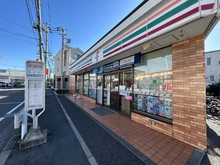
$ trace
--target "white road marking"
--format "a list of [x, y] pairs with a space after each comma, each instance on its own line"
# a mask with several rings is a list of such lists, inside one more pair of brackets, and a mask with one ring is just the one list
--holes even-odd
[[22, 102], [11, 110], [12, 111], [10, 111], [5, 114], [10, 114], [14, 111], [24, 103], [24, 101]]
[[57, 96], [56, 94], [55, 96], [59, 103], [69, 123], [79, 142], [83, 150], [86, 155], [88, 160], [91, 165], [98, 165], [94, 157], [87, 146], [85, 142], [81, 136], [77, 129], [73, 123], [70, 117], [67, 113], [66, 110], [65, 110]]
[[[22, 102], [18, 105], [8, 112], [5, 114], [8, 115], [10, 114], [14, 111], [24, 103], [24, 101]], [[6, 118], [4, 117], [0, 117], [0, 122]]]
[[0, 117], [0, 121], [1, 121], [6, 117]]
[[0, 105], [13, 104], [17, 104], [22, 102], [8, 102], [6, 103], [0, 103]]

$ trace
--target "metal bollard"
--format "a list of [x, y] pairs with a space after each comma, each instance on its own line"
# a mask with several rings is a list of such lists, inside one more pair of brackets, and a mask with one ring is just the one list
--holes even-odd
[[16, 129], [20, 128], [20, 113], [15, 113], [14, 116], [14, 129]]

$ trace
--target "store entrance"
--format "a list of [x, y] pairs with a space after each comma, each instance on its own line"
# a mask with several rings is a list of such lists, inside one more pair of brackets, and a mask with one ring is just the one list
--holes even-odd
[[116, 74], [106, 75], [104, 77], [104, 83], [105, 81], [104, 85], [103, 94], [104, 92], [103, 97], [103, 102], [104, 106], [107, 106], [114, 110], [119, 110], [119, 91], [118, 93], [119, 88], [118, 87], [119, 77], [118, 73], [114, 73]]
[[126, 115], [130, 115], [132, 106], [132, 71], [130, 70], [124, 70], [124, 71], [113, 73], [112, 73], [108, 75], [104, 75], [104, 77], [103, 102], [104, 106], [108, 106], [110, 108], [114, 110], [119, 111], [125, 114]]
[[111, 77], [110, 90], [111, 94], [110, 95], [110, 108], [114, 110], [119, 110], [119, 77], [118, 73], [114, 74], [113, 74], [109, 77]]
[[132, 92], [133, 94], [132, 87], [132, 72], [130, 71], [122, 71], [124, 72], [120, 72], [119, 85], [119, 102], [120, 108], [119, 108], [121, 112], [127, 115], [129, 115], [131, 114], [132, 104]]

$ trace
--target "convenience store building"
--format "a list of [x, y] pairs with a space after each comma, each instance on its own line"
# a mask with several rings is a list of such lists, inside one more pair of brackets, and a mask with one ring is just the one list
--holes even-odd
[[156, 0], [145, 0], [101, 39], [90, 48], [83, 56], [70, 66], [70, 74], [75, 76], [71, 91], [83, 97], [87, 97], [93, 100], [98, 104], [105, 106], [121, 113], [129, 117], [133, 120], [149, 127], [200, 149], [206, 151], [206, 97], [204, 40], [219, 20], [220, 12], [220, 0], [174, 0], [170, 1]]

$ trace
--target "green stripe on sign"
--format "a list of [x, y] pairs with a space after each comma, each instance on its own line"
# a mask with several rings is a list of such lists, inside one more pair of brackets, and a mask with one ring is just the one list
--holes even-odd
[[140, 29], [136, 31], [122, 40], [122, 43], [124, 43], [135, 37], [144, 32], [147, 30], [146, 26], [145, 26]]
[[121, 41], [118, 42], [107, 49], [103, 51], [104, 54], [117, 47], [121, 45]]
[[182, 11], [188, 7], [189, 7], [194, 4], [198, 2], [198, 0], [187, 0], [187, 1], [177, 7], [170, 11], [165, 14], [157, 19], [153, 21], [147, 25], [148, 29], [149, 29], [160, 23], [165, 20]]
[[163, 15], [157, 19], [148, 24], [147, 27], [145, 26], [136, 31], [123, 39], [120, 41], [119, 41], [107, 49], [102, 52], [105, 54], [110, 51], [114, 49], [124, 43], [128, 41], [149, 29], [153, 27], [167, 19], [180, 12], [194, 4], [198, 2], [198, 0], [187, 0], [187, 1], [180, 5]]

